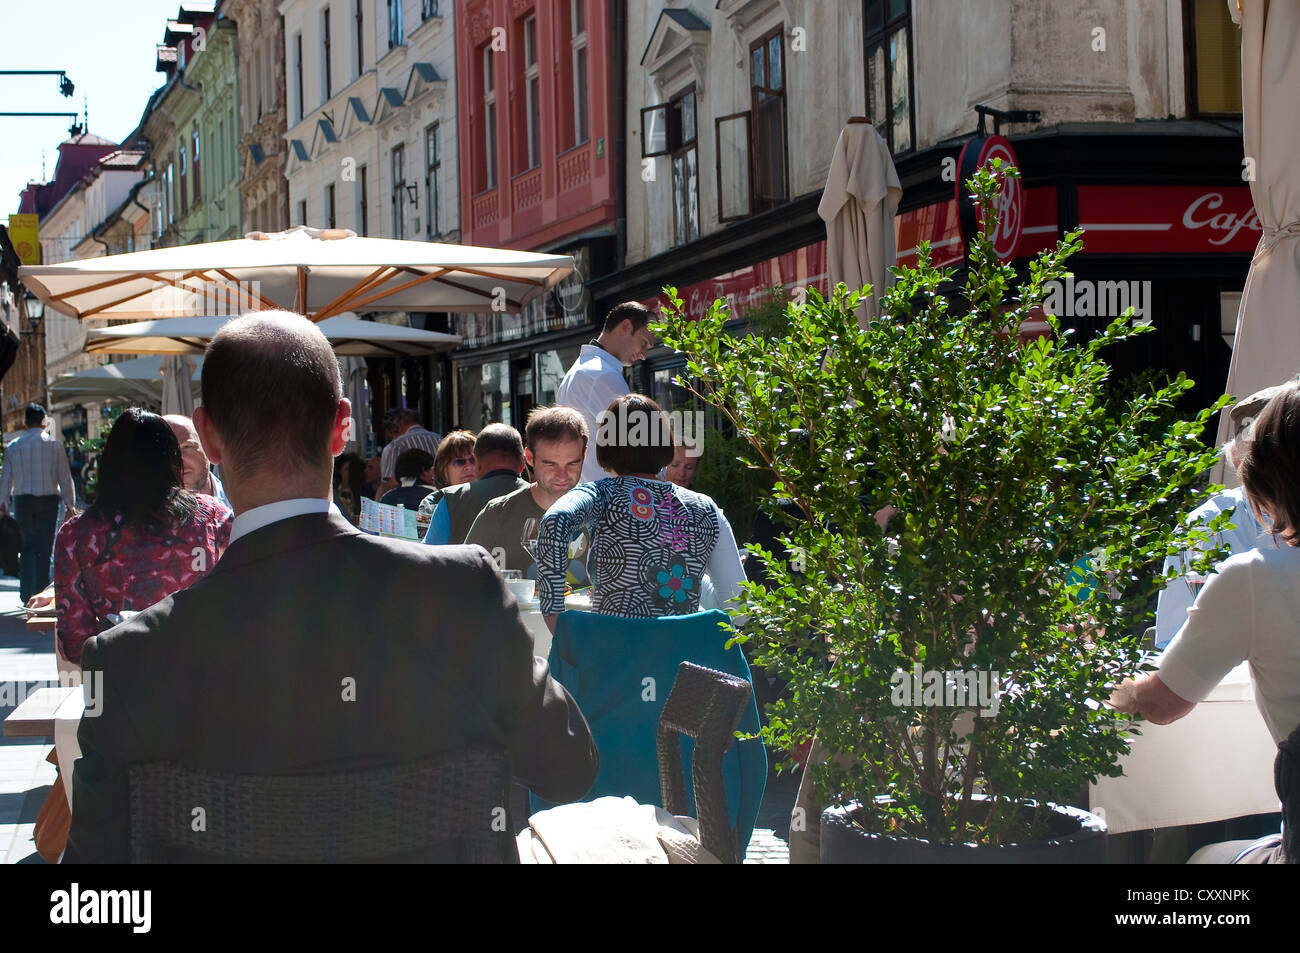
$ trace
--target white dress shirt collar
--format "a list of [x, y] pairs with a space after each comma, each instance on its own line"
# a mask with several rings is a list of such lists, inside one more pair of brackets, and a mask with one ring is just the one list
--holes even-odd
[[328, 512], [342, 517], [342, 513], [331, 500], [320, 498], [299, 498], [278, 501], [251, 509], [237, 515], [232, 522], [229, 541], [232, 545], [238, 538], [278, 521], [298, 516]]

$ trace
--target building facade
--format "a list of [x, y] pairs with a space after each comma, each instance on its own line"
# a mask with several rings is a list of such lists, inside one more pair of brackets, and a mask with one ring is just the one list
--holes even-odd
[[[42, 262], [48, 264], [98, 257], [117, 252], [115, 246], [103, 237], [102, 228], [127, 200], [143, 177], [144, 153], [136, 148], [114, 149], [102, 157], [42, 219]], [[45, 360], [47, 381], [104, 363], [103, 359], [83, 352], [87, 327], [83, 322], [47, 307], [44, 313]], [[106, 419], [102, 404], [88, 407], [75, 400], [57, 400], [47, 404], [53, 431], [70, 441], [80, 436], [99, 437]]]
[[285, 175], [287, 118], [285, 88], [285, 49], [283, 21], [278, 11], [278, 0], [223, 0], [217, 10], [236, 24], [236, 84], [238, 92], [238, 184], [242, 208], [242, 232], [283, 230], [289, 226], [289, 194]]
[[[1085, 227], [1084, 251], [1072, 261], [1077, 279], [1151, 289], [1147, 303], [1156, 328], [1111, 356], [1118, 376], [1185, 371], [1199, 383], [1190, 404], [1212, 402], [1226, 380], [1235, 307], [1259, 233], [1243, 174], [1238, 37], [1222, 2], [1102, 0], [1082, 9], [1063, 0], [953, 3], [938, 0], [874, 0], [835, 5], [803, 0], [690, 0], [635, 7], [627, 38], [626, 258], [621, 270], [591, 285], [598, 305], [632, 297], [657, 305], [664, 285], [676, 286], [691, 310], [702, 310], [719, 295], [733, 301], [733, 314], [767, 306], [802, 285], [827, 289], [825, 228], [816, 212], [836, 139], [850, 116], [868, 117], [892, 152], [904, 193], [894, 225], [900, 264], [914, 261], [919, 240], [929, 239], [937, 265], [960, 267], [964, 258], [955, 167], [967, 143], [985, 144], [995, 130], [1008, 140], [1021, 172], [1020, 228], [1007, 256], [1020, 266], [1073, 227]], [[670, 383], [681, 359], [659, 350], [634, 375], [634, 382], [670, 405], [682, 398]], [[975, 106], [1037, 114], [984, 129]], [[1083, 334], [1110, 318], [1086, 311], [1065, 316]]]
[[[291, 224], [352, 229], [360, 236], [458, 243], [462, 238], [459, 193], [454, 11], [451, 3], [410, 0], [376, 3], [359, 0], [286, 0], [278, 6], [283, 19], [288, 120], [286, 169]], [[388, 409], [418, 407], [431, 430], [445, 431], [451, 416], [449, 361], [443, 355], [424, 358], [375, 358], [367, 360], [372, 432], [382, 437], [382, 420]], [[448, 330], [447, 315], [415, 312], [362, 315], [374, 320], [439, 331]]]
[[622, 126], [618, 99], [623, 60], [625, 4], [610, 0], [457, 0], [458, 122], [462, 187], [460, 197], [465, 243], [563, 253], [575, 257], [576, 271], [551, 292], [534, 300], [519, 314], [457, 314], [452, 327], [464, 341], [454, 356], [456, 422], [475, 430], [493, 420], [520, 426], [532, 405], [553, 403], [556, 388], [599, 318], [586, 287], [590, 280], [613, 270], [621, 256], [618, 232]]

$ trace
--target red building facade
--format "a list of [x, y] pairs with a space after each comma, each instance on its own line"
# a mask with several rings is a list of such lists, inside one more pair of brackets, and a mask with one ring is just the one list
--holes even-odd
[[605, 0], [459, 0], [457, 46], [459, 107], [457, 111], [461, 146], [463, 239], [467, 244], [532, 249], [549, 248], [569, 237], [603, 229], [613, 232], [616, 214], [611, 71], [609, 5]]
[[572, 254], [577, 267], [569, 278], [517, 314], [456, 315], [452, 320], [464, 343], [452, 356], [456, 386], [455, 420], [474, 430], [493, 420], [521, 427], [530, 407], [553, 402], [560, 378], [591, 334], [595, 319], [586, 283], [617, 268], [620, 104], [614, 102], [623, 53], [613, 0], [456, 0], [457, 103], [462, 241], [469, 244]]

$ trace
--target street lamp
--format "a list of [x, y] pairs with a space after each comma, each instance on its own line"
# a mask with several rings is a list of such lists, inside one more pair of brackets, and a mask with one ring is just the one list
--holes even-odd
[[418, 209], [418, 198], [419, 188], [418, 184], [407, 183], [405, 186], [410, 203]]
[[38, 331], [44, 315], [45, 305], [43, 301], [28, 289], [24, 297], [25, 308], [29, 320], [32, 326], [32, 332]]

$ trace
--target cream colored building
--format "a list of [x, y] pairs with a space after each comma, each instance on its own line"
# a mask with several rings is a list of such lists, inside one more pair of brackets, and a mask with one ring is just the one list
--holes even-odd
[[391, 22], [385, 5], [351, 0], [287, 0], [278, 7], [284, 20], [289, 206], [290, 223], [349, 228], [364, 236], [453, 241], [459, 237], [454, 86], [455, 76], [452, 3], [436, 4], [439, 15], [422, 18], [422, 12], [434, 5], [405, 0]]
[[[42, 223], [42, 262], [48, 264], [99, 257], [133, 249], [116, 245], [122, 238], [107, 238], [101, 233], [131, 196], [134, 186], [145, 177], [141, 167], [144, 153], [120, 150], [104, 157], [94, 169], [50, 211]], [[46, 308], [44, 317], [47, 378], [50, 382], [62, 375], [92, 368], [106, 363], [102, 357], [83, 353], [87, 323]], [[47, 409], [54, 420], [54, 433], [74, 423], [74, 401], [53, 402]], [[88, 407], [85, 421], [90, 437], [98, 436], [102, 425], [98, 407]]]

